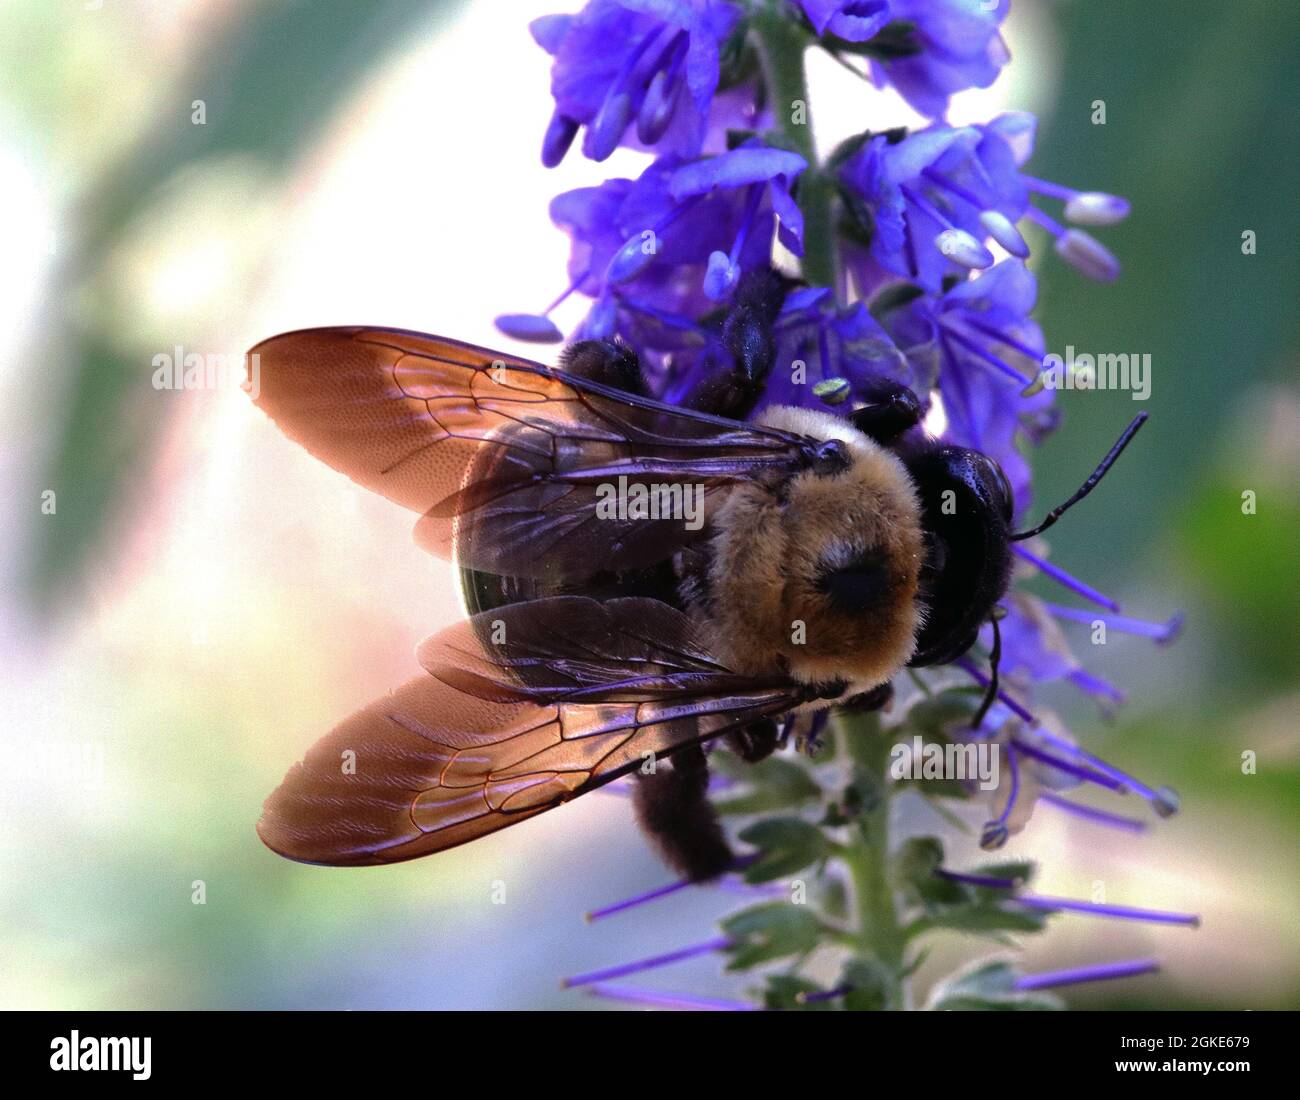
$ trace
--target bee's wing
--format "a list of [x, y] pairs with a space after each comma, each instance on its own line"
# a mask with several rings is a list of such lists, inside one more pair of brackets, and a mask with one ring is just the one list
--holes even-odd
[[805, 687], [786, 680], [759, 681], [730, 672], [707, 656], [687, 616], [654, 599], [630, 598], [600, 603], [583, 597], [559, 597], [503, 607], [455, 625], [423, 642], [418, 655], [427, 672], [344, 721], [310, 750], [266, 801], [258, 829], [264, 843], [282, 855], [306, 862], [341, 865], [381, 864], [409, 859], [452, 847], [527, 818], [602, 785], [640, 765], [647, 753], [662, 755], [684, 744], [705, 740], [754, 719], [786, 712], [807, 697]]
[[[501, 574], [579, 579], [602, 569], [637, 568], [653, 564], [700, 535], [707, 516], [734, 483], [765, 469], [798, 467], [808, 445], [802, 437], [663, 405], [523, 360], [447, 339], [389, 329], [327, 328], [288, 333], [263, 342], [249, 352], [249, 384], [256, 401], [290, 437], [353, 480], [424, 516], [415, 529], [421, 546], [473, 568]], [[680, 487], [692, 495], [673, 518], [640, 518], [626, 507], [591, 522], [622, 476], [635, 483]], [[683, 518], [683, 510], [698, 503], [702, 512]]]

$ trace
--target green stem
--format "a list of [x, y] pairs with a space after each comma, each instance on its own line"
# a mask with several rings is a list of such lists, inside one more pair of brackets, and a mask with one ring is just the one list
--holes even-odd
[[798, 203], [804, 219], [803, 235], [804, 253], [801, 263], [803, 276], [810, 284], [834, 288], [836, 284], [836, 264], [833, 216], [834, 182], [821, 171], [816, 155], [806, 78], [805, 55], [811, 39], [805, 29], [790, 18], [788, 10], [768, 3], [760, 5], [751, 18], [766, 81], [769, 100], [772, 104], [778, 127], [791, 147], [808, 161], [808, 167], [799, 178]]
[[890, 842], [889, 738], [884, 734], [875, 715], [840, 715], [837, 719], [837, 736], [842, 754], [853, 762], [855, 779], [866, 795], [866, 802], [852, 828], [851, 839], [843, 856], [851, 878], [856, 909], [855, 952], [861, 958], [879, 962], [890, 983], [885, 1007], [892, 1009], [907, 1008], [908, 992], [904, 973], [907, 938], [900, 921], [889, 873]]

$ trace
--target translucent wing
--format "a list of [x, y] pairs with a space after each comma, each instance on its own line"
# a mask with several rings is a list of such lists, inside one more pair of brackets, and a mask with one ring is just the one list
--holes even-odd
[[815, 444], [804, 438], [652, 402], [521, 359], [443, 338], [387, 329], [329, 328], [288, 333], [263, 342], [249, 352], [250, 387], [256, 401], [292, 439], [357, 482], [423, 515], [415, 533], [422, 546], [476, 570], [517, 576], [580, 579], [602, 569], [640, 568], [662, 560], [702, 535], [708, 516], [732, 484], [771, 469], [794, 469], [806, 462]]
[[809, 687], [784, 680], [759, 681], [732, 673], [708, 657], [686, 616], [658, 601], [637, 598], [599, 602], [579, 597], [560, 597], [498, 608], [451, 627], [421, 644], [419, 658], [428, 672], [346, 720], [314, 746], [267, 800], [258, 829], [265, 844], [284, 856], [307, 862], [342, 865], [380, 864], [410, 859], [458, 845], [544, 811], [612, 780], [641, 764], [647, 753], [663, 755], [684, 744], [714, 737], [739, 724], [789, 710], [811, 696]]

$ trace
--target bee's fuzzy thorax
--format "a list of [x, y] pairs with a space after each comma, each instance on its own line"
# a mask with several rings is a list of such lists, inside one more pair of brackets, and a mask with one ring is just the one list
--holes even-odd
[[[752, 483], [735, 489], [719, 512], [709, 579], [717, 651], [738, 671], [762, 676], [786, 667], [793, 676], [808, 683], [845, 679], [858, 685], [875, 686], [896, 674], [913, 654], [918, 627], [917, 586], [923, 551], [920, 504], [903, 463], [842, 419], [812, 410], [773, 406], [761, 418], [765, 425], [819, 439], [843, 440], [852, 459], [848, 468], [830, 477], [808, 470], [779, 485]], [[866, 560], [879, 567], [885, 580], [881, 601], [866, 612], [850, 613], [832, 601], [823, 583], [827, 570]]]

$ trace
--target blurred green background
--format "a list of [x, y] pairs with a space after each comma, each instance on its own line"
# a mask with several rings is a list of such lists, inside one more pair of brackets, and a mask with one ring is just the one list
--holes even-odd
[[[547, 61], [524, 27], [553, 4], [470, 5], [429, 0], [252, 2], [11, 0], [0, 6], [0, 478], [6, 497], [0, 638], [4, 768], [0, 842], [0, 1004], [9, 1007], [589, 1007], [558, 978], [708, 937], [713, 919], [741, 899], [719, 890], [698, 890], [590, 927], [582, 912], [665, 880], [617, 797], [596, 795], [505, 835], [417, 864], [353, 872], [293, 866], [264, 850], [251, 830], [264, 795], [317, 734], [413, 672], [412, 645], [457, 613], [449, 572], [411, 547], [407, 519], [314, 463], [278, 436], [233, 384], [181, 392], [154, 389], [155, 356], [183, 351], [232, 356], [271, 332], [310, 324], [389, 323], [494, 343], [491, 316], [544, 303], [560, 287], [566, 244], [544, 215], [555, 191], [638, 170], [635, 154], [543, 172], [536, 153], [547, 115]], [[1152, 422], [1097, 496], [1053, 533], [1053, 559], [1151, 619], [1187, 612], [1185, 635], [1169, 649], [1118, 635], [1087, 653], [1088, 667], [1128, 690], [1131, 701], [1111, 723], [1066, 691], [1052, 697], [1083, 742], [1132, 773], [1180, 789], [1184, 812], [1136, 839], [1040, 812], [1008, 852], [1042, 861], [1041, 891], [1202, 912], [1199, 931], [1061, 919], [1027, 949], [1027, 970], [1152, 953], [1165, 960], [1161, 975], [1072, 992], [1076, 1007], [1300, 1007], [1300, 723], [1300, 583], [1300, 396], [1296, 368], [1296, 87], [1300, 85], [1300, 6], [1281, 0], [1095, 0], [1091, 3], [1013, 0], [1011, 69], [953, 116], [1024, 107], [1041, 114], [1034, 175], [1128, 196], [1134, 214], [1104, 237], [1126, 266], [1118, 284], [1092, 285], [1049, 256], [1037, 265], [1048, 348], [1152, 354]], [[1136, 407], [1127, 393], [1063, 393], [1064, 426], [1037, 458], [1039, 500], [1063, 499]], [[659, 978], [669, 988], [717, 992], [739, 988], [703, 958]], [[812, 107], [865, 125], [881, 121], [828, 76]], [[984, 947], [954, 937], [921, 972], [921, 984]], [[1257, 494], [1257, 514], [1242, 515], [1242, 491]]]

